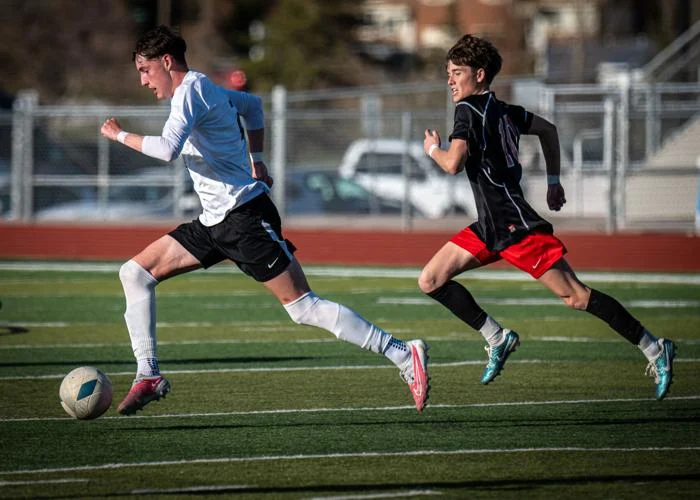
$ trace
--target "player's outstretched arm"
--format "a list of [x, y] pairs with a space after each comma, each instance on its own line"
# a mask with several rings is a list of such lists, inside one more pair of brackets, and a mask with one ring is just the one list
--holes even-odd
[[533, 119], [528, 134], [536, 135], [539, 139], [541, 145], [546, 167], [548, 188], [547, 195], [547, 201], [549, 209], [555, 211], [559, 211], [566, 202], [564, 189], [560, 182], [560, 147], [558, 133], [555, 125], [541, 117], [537, 115], [533, 115]]
[[[172, 131], [171, 135], [180, 138], [179, 143], [161, 136], [144, 136], [124, 131], [118, 121], [114, 118], [110, 118], [101, 126], [101, 134], [109, 139], [117, 141], [135, 150], [148, 156], [168, 162], [173, 160], [179, 156], [184, 140], [188, 136], [188, 131], [184, 128], [179, 128]], [[164, 129], [168, 131], [168, 123]]]

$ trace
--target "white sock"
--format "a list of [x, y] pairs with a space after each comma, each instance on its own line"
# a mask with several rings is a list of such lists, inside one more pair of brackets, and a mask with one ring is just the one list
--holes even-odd
[[369, 322], [350, 309], [340, 304], [319, 297], [311, 291], [296, 300], [284, 306], [294, 323], [319, 327], [331, 332], [338, 338], [371, 351], [383, 354], [397, 366], [402, 366], [410, 356], [408, 349], [404, 342], [395, 338], [375, 325]]
[[145, 358], [141, 359], [137, 359], [137, 378], [143, 378], [154, 377], [158, 376], [160, 372], [157, 358]]
[[647, 330], [645, 329], [638, 346], [645, 356], [649, 361], [654, 361], [658, 357], [661, 352], [661, 347], [658, 342], [658, 338], [657, 338]]
[[133, 260], [130, 260], [120, 267], [119, 275], [123, 288], [126, 300], [126, 309], [124, 316], [131, 340], [132, 348], [138, 364], [138, 376], [155, 376], [159, 374], [159, 369], [157, 360], [156, 337], [155, 325], [156, 321], [155, 286], [159, 283], [150, 273]]
[[480, 332], [489, 345], [492, 346], [500, 345], [504, 340], [503, 330], [500, 324], [493, 319], [488, 315], [484, 325], [480, 328]]

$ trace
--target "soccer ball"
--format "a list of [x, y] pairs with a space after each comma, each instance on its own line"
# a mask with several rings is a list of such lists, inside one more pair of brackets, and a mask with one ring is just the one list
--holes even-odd
[[96, 368], [88, 366], [76, 368], [66, 375], [61, 384], [59, 394], [62, 406], [69, 415], [77, 419], [95, 419], [105, 413], [112, 403], [112, 383], [105, 373]]

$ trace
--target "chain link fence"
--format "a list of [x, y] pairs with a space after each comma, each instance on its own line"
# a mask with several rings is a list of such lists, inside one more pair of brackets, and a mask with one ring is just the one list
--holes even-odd
[[[263, 97], [266, 107], [266, 136], [265, 157], [276, 181], [272, 194], [281, 212], [293, 223], [315, 225], [358, 225], [387, 224], [395, 228], [451, 226], [458, 229], [477, 217], [465, 174], [449, 177], [421, 152], [425, 128], [439, 129], [445, 147], [452, 128], [454, 108], [444, 83], [424, 83], [289, 93], [282, 87]], [[698, 193], [698, 160], [700, 149], [700, 84], [640, 84], [623, 81], [615, 85], [547, 85], [523, 79], [502, 81], [493, 88], [499, 98], [519, 103], [557, 123], [562, 153], [562, 180], [569, 202], [560, 214], [547, 211], [545, 169], [538, 141], [530, 136], [521, 137], [521, 160], [524, 170], [523, 186], [534, 208], [552, 221], [614, 232], [636, 228], [694, 231]], [[12, 111], [0, 114], [0, 218], [21, 221], [174, 221], [194, 218], [200, 208], [182, 161], [168, 165], [100, 137], [99, 127], [108, 116], [118, 117], [125, 129], [147, 135], [159, 135], [169, 110], [169, 106], [42, 106], [33, 91], [19, 93]]]

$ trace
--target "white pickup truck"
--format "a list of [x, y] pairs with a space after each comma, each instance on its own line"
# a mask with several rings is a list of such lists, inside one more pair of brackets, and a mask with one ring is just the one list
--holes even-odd
[[438, 218], [455, 211], [476, 217], [476, 207], [469, 183], [464, 173], [453, 176], [446, 174], [424, 153], [421, 142], [406, 142], [400, 139], [383, 139], [361, 139], [353, 141], [345, 152], [339, 168], [339, 176], [353, 180], [380, 198], [400, 202], [406, 199], [419, 214], [429, 218]]

